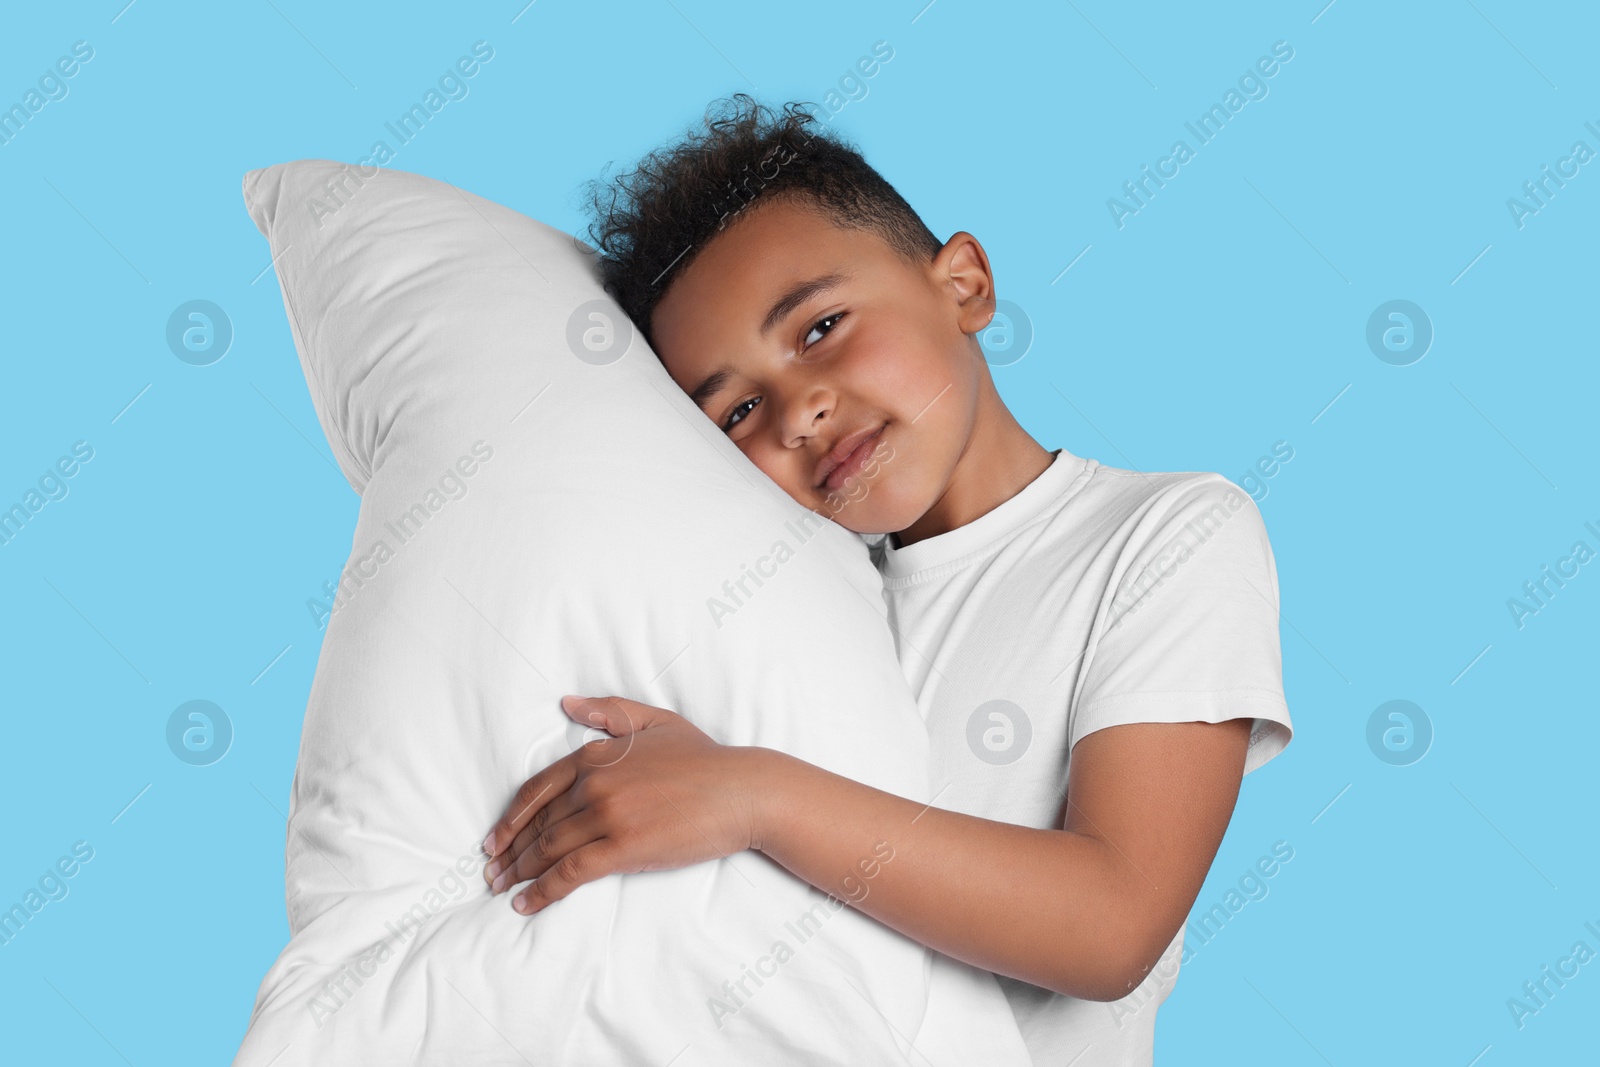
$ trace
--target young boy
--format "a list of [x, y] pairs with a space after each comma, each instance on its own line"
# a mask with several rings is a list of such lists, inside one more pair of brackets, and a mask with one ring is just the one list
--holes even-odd
[[795, 103], [776, 114], [741, 95], [699, 135], [657, 153], [597, 200], [604, 281], [678, 383], [755, 464], [797, 500], [866, 537], [884, 581], [900, 659], [926, 719], [933, 750], [933, 807], [884, 793], [771, 750], [720, 746], [676, 713], [617, 698], [563, 700], [570, 716], [630, 739], [626, 760], [588, 744], [529, 780], [485, 842], [494, 892], [534, 878], [513, 903], [527, 914], [608, 873], [679, 867], [754, 847], [829, 892], [884, 840], [894, 848], [855, 907], [934, 949], [998, 974], [1037, 1064], [1150, 1064], [1156, 1009], [1176, 977], [1183, 925], [1229, 822], [1243, 774], [1284, 749], [1292, 730], [1282, 693], [1275, 565], [1260, 516], [1248, 496], [1218, 475], [1124, 471], [1037, 444], [1003, 405], [976, 337], [995, 314], [994, 280], [983, 247], [965, 231], [941, 243], [885, 180]]

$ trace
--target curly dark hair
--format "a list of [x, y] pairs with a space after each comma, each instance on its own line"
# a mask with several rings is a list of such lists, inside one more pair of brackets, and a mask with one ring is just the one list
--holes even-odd
[[927, 263], [943, 245], [899, 193], [866, 161], [855, 146], [820, 125], [803, 102], [790, 102], [778, 113], [742, 92], [708, 105], [702, 130], [691, 127], [682, 140], [651, 151], [634, 170], [608, 182], [603, 176], [585, 184], [595, 221], [588, 228], [589, 241], [600, 253], [599, 273], [605, 288], [650, 342], [652, 313], [672, 281], [743, 208], [754, 201], [804, 200], [842, 227], [873, 231], [909, 262]]

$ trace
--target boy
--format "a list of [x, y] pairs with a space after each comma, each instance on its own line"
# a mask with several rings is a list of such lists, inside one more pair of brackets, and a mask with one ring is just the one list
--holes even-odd
[[795, 498], [865, 537], [883, 579], [900, 659], [930, 729], [933, 807], [860, 785], [773, 750], [720, 746], [676, 713], [620, 699], [564, 699], [568, 715], [630, 739], [624, 760], [591, 743], [529, 779], [485, 842], [494, 892], [534, 878], [512, 905], [529, 915], [584, 883], [615, 872], [673, 868], [754, 847], [825, 891], [888, 841], [894, 861], [875, 865], [870, 892], [853, 905], [929, 947], [998, 974], [1037, 1064], [1150, 1064], [1156, 1008], [1175, 979], [1183, 925], [1231, 817], [1242, 775], [1283, 750], [1292, 729], [1282, 694], [1275, 565], [1259, 514], [1245, 494], [1217, 475], [1126, 472], [1037, 444], [1002, 404], [976, 337], [995, 313], [994, 283], [983, 247], [965, 231], [940, 243], [899, 195], [851, 148], [811, 129], [812, 116], [793, 103], [778, 116], [742, 95], [700, 135], [654, 155], [597, 201], [604, 281], [677, 382], [757, 466]]

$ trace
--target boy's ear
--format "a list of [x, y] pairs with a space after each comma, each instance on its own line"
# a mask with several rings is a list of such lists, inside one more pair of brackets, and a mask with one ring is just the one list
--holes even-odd
[[964, 334], [975, 335], [989, 324], [996, 311], [992, 274], [986, 253], [976, 237], [966, 231], [958, 231], [947, 241], [933, 261], [933, 269], [956, 304], [958, 324]]

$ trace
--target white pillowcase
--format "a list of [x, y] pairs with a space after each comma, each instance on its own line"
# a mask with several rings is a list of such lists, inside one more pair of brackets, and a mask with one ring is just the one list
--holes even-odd
[[1010, 1011], [991, 974], [950, 961], [837, 901], [873, 888], [862, 875], [826, 896], [753, 851], [679, 870], [603, 878], [529, 918], [482, 885], [480, 842], [521, 782], [585, 739], [558, 707], [561, 694], [620, 695], [679, 711], [724, 744], [769, 746], [894, 793], [927, 800], [927, 737], [885, 624], [880, 580], [860, 539], [788, 498], [691, 404], [598, 283], [592, 250], [557, 230], [433, 179], [312, 159], [250, 172], [243, 181], [247, 207], [270, 247], [314, 407], [343, 473], [363, 498], [350, 556], [312, 686], [293, 789], [286, 855], [289, 944], [264, 979], [236, 1065], [545, 1063], [748, 1064], [1028, 1063]]

